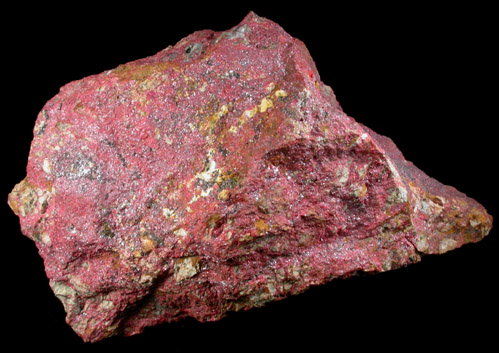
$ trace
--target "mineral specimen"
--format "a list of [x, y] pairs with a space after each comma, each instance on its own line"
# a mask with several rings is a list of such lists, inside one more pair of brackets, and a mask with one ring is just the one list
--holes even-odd
[[43, 107], [36, 122], [26, 176], [9, 195], [9, 205], [20, 218], [22, 232], [37, 243], [51, 287], [66, 309], [68, 323], [85, 341], [97, 341], [114, 334], [134, 335], [149, 326], [190, 316], [202, 321], [219, 320], [227, 312], [246, 309], [302, 292], [310, 286], [362, 272], [371, 273], [386, 271], [417, 262], [426, 254], [440, 254], [485, 237], [493, 221], [481, 205], [453, 188], [433, 180], [404, 159], [391, 140], [354, 121], [342, 111], [331, 89], [322, 83], [313, 61], [303, 43], [293, 38], [276, 24], [251, 12], [238, 26], [221, 33], [208, 30], [197, 32], [156, 54], [68, 84]]

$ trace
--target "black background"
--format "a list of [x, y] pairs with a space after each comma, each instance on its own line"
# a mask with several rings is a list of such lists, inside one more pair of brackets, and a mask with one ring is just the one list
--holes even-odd
[[[333, 2], [329, 7], [311, 2], [297, 4], [275, 1], [264, 6], [214, 3], [158, 6], [145, 2], [108, 7], [80, 4], [71, 8], [21, 5], [3, 9], [2, 40], [2, 133], [3, 169], [2, 194], [5, 199], [14, 185], [23, 179], [36, 115], [64, 83], [113, 68], [120, 64], [153, 54], [196, 30], [204, 29], [225, 30], [239, 23], [249, 10], [275, 21], [292, 35], [304, 41], [316, 63], [322, 80], [333, 88], [345, 112], [379, 133], [391, 137], [406, 157], [431, 176], [462, 191], [481, 202], [492, 215], [497, 215], [496, 136], [497, 104], [497, 28], [492, 8], [464, 5], [441, 6], [418, 4], [400, 6], [366, 5], [350, 2], [348, 6]], [[3, 323], [7, 325], [0, 331], [4, 344], [14, 343], [19, 348], [34, 343], [39, 347], [97, 349], [160, 349], [166, 352], [196, 352], [252, 350], [259, 351], [315, 349], [334, 350], [347, 344], [348, 350], [359, 348], [406, 349], [410, 348], [469, 347], [477, 351], [494, 341], [497, 330], [497, 231], [493, 230], [487, 238], [441, 256], [428, 256], [419, 264], [382, 274], [337, 281], [263, 308], [232, 314], [222, 321], [202, 324], [192, 320], [150, 328], [140, 335], [129, 338], [115, 337], [96, 344], [84, 344], [65, 323], [63, 307], [50, 290], [35, 244], [20, 234], [18, 219], [3, 201], [1, 253]]]

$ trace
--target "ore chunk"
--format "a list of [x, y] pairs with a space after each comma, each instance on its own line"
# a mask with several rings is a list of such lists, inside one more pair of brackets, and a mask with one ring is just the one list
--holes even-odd
[[406, 161], [390, 139], [379, 135], [344, 114], [331, 89], [321, 82], [313, 61], [303, 43], [293, 38], [276, 24], [251, 12], [240, 24], [227, 32], [199, 31], [154, 55], [66, 85], [43, 108], [36, 123], [26, 176], [9, 195], [9, 204], [20, 219], [23, 233], [35, 241], [44, 260], [51, 287], [66, 309], [68, 323], [85, 341], [97, 341], [114, 334], [132, 335], [141, 332], [144, 327], [191, 316], [201, 321], [219, 320], [229, 311], [248, 309], [301, 292], [314, 285], [361, 272], [378, 273], [417, 262], [426, 254], [440, 254], [487, 236], [493, 221], [481, 205], [451, 187], [440, 184]]

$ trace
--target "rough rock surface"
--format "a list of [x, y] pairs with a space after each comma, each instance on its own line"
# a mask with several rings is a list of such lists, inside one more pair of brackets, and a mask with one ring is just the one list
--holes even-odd
[[228, 311], [246, 309], [301, 292], [313, 285], [362, 272], [382, 272], [419, 261], [424, 254], [439, 254], [481, 239], [489, 232], [493, 221], [481, 205], [453, 188], [431, 179], [404, 158], [389, 138], [380, 136], [343, 113], [331, 89], [322, 83], [305, 45], [290, 36], [275, 23], [250, 13], [241, 24], [226, 32], [199, 31], [151, 57], [131, 62], [109, 71], [67, 84], [41, 111], [36, 122], [26, 177], [9, 195], [9, 205], [20, 218], [23, 233], [35, 241], [43, 259], [51, 287], [66, 309], [68, 322], [85, 341], [96, 341], [117, 333], [129, 335], [141, 332], [147, 326], [191, 316], [201, 321], [218, 320]]

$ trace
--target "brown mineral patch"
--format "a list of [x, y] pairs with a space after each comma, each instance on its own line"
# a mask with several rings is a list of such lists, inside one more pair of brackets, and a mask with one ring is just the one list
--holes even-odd
[[260, 234], [264, 234], [268, 232], [270, 228], [270, 227], [266, 222], [261, 219], [260, 219], [255, 222], [255, 227], [258, 233]]
[[122, 80], [129, 80], [142, 81], [146, 79], [155, 73], [159, 72], [164, 71], [171, 68], [178, 69], [176, 65], [170, 62], [159, 62], [161, 63], [147, 64], [139, 64], [131, 63], [118, 66], [117, 68], [113, 70], [113, 74]]
[[140, 238], [142, 246], [142, 252], [147, 253], [151, 252], [154, 248], [156, 244], [155, 243], [154, 241], [147, 236], [145, 235], [141, 235]]

